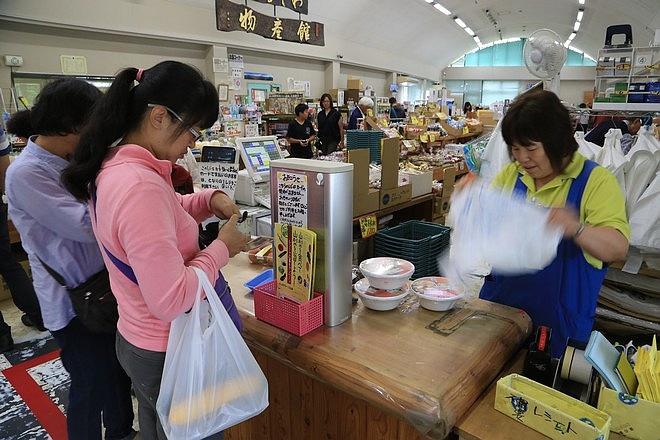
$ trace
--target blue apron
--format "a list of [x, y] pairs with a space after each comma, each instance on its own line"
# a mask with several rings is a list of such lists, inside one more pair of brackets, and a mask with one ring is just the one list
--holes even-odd
[[[563, 354], [568, 336], [583, 341], [588, 341], [592, 329], [599, 291], [605, 276], [606, 268], [597, 269], [590, 265], [584, 257], [582, 250], [570, 238], [560, 241], [556, 258], [545, 268], [533, 274], [514, 276], [507, 276], [492, 274], [487, 277], [480, 292], [480, 298], [522, 309], [528, 313], [535, 327], [545, 325], [552, 328], [551, 342], [552, 356], [559, 359]], [[592, 170], [598, 165], [591, 161], [586, 161], [578, 177], [571, 183], [565, 206], [573, 205], [579, 213], [583, 192]], [[527, 189], [519, 175], [513, 191], [526, 195]]]

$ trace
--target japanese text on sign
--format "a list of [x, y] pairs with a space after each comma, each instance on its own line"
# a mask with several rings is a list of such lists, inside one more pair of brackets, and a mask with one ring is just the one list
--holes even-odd
[[[216, 28], [221, 31], [242, 31], [259, 35], [265, 38], [313, 45], [324, 46], [324, 24], [317, 22], [268, 16], [258, 12], [244, 5], [237, 4], [227, 0], [216, 0]], [[300, 8], [306, 8], [307, 4], [299, 4], [300, 0], [286, 0], [286, 7], [304, 13]], [[277, 4], [281, 0], [265, 3]]]
[[217, 162], [200, 162], [200, 171], [201, 185], [203, 189], [218, 189], [224, 192], [233, 200], [237, 182], [238, 170], [238, 166], [233, 164], [229, 164]]
[[370, 237], [376, 234], [377, 230], [377, 217], [374, 215], [364, 216], [359, 218], [359, 222], [361, 231], [361, 235], [363, 239]]
[[285, 224], [302, 227], [307, 227], [308, 201], [308, 183], [306, 174], [297, 174], [289, 172], [278, 171], [277, 176], [277, 205], [278, 221]]

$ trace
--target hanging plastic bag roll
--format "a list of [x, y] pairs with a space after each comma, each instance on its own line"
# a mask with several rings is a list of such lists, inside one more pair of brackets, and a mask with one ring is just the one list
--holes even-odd
[[462, 275], [474, 273], [475, 268], [483, 267], [484, 263], [490, 266], [493, 272], [504, 274], [519, 274], [535, 272], [547, 266], [556, 256], [558, 244], [562, 237], [562, 230], [548, 226], [549, 210], [527, 202], [524, 198], [516, 195], [506, 195], [496, 189], [490, 187], [480, 179], [476, 179], [472, 184], [454, 193], [448, 219], [453, 227], [450, 244], [448, 267], [441, 268], [447, 272], [453, 273], [461, 279]]
[[[160, 421], [168, 439], [197, 440], [214, 434], [259, 414], [268, 406], [268, 385], [266, 379], [204, 272], [195, 268], [199, 281], [199, 287], [194, 305], [190, 312], [181, 315], [172, 322], [158, 400], [156, 406]], [[206, 300], [200, 299], [203, 291], [206, 295]]]

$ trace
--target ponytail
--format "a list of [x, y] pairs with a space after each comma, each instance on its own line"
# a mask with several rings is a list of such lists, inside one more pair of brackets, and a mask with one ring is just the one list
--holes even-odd
[[213, 84], [205, 80], [197, 68], [175, 61], [164, 61], [148, 69], [126, 68], [118, 74], [109, 89], [100, 101], [81, 135], [80, 141], [70, 165], [62, 174], [62, 181], [66, 188], [79, 200], [89, 200], [89, 185], [94, 181], [111, 146], [131, 132], [138, 129], [146, 113], [148, 104], [156, 104], [167, 106], [182, 117], [184, 123], [179, 127], [181, 133], [194, 125], [204, 128], [210, 127], [218, 118], [218, 94]]

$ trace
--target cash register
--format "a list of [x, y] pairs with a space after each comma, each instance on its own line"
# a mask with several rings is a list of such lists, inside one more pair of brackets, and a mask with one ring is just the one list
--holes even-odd
[[276, 136], [264, 136], [260, 137], [248, 137], [244, 138], [240, 137], [236, 139], [236, 145], [246, 169], [239, 170], [235, 198], [236, 202], [251, 206], [261, 205], [271, 209], [270, 190], [270, 164], [273, 160], [285, 158], [284, 157], [278, 144]]

